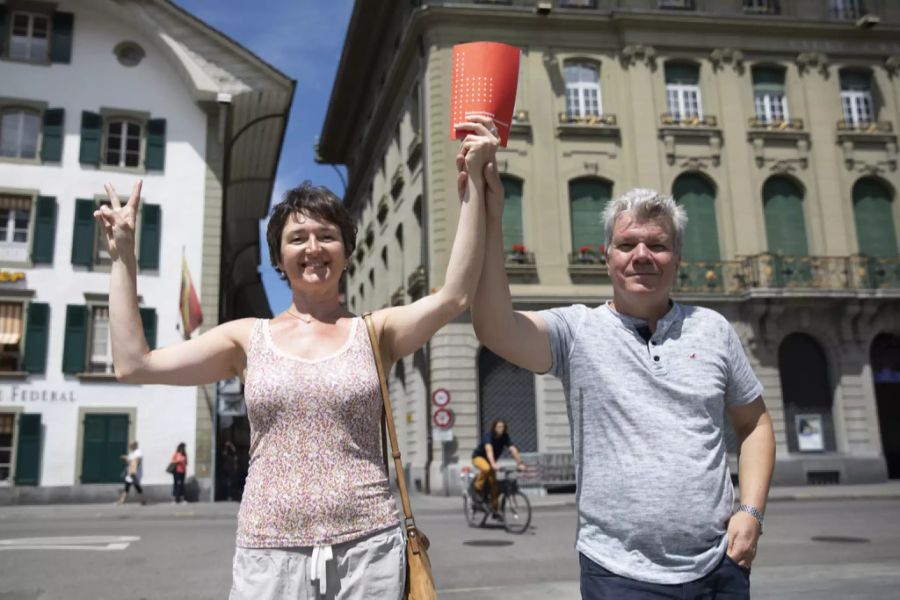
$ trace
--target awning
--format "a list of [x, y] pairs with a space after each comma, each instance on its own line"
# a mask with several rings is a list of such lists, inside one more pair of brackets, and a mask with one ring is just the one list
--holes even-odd
[[23, 327], [22, 319], [23, 311], [23, 305], [16, 303], [0, 303], [0, 344], [18, 344], [21, 339]]

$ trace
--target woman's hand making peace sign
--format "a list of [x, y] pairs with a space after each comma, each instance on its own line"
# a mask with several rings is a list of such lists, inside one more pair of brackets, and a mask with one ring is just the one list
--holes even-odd
[[112, 206], [104, 205], [94, 212], [94, 217], [103, 228], [106, 246], [112, 261], [118, 260], [120, 256], [134, 257], [136, 219], [139, 207], [142, 184], [142, 180], [137, 180], [134, 185], [130, 197], [123, 206], [112, 184], [108, 184], [104, 186]]

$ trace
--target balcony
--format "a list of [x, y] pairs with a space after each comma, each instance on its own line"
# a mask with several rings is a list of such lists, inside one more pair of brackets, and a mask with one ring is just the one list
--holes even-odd
[[613, 114], [591, 115], [578, 115], [565, 112], [560, 112], [558, 116], [558, 124], [557, 131], [558, 135], [600, 136], [619, 137], [620, 131], [617, 122], [617, 117]]
[[573, 283], [597, 283], [602, 281], [608, 279], [608, 272], [606, 262], [606, 256], [604, 251], [597, 251], [593, 249], [588, 249], [568, 254], [568, 272]]
[[861, 148], [878, 149], [884, 152], [883, 160], [877, 158], [878, 162], [892, 170], [896, 169], [898, 148], [897, 137], [894, 133], [892, 123], [888, 121], [856, 122], [843, 119], [837, 122], [837, 142], [841, 147], [844, 156], [845, 164], [848, 169], [854, 169], [857, 165], [857, 156], [856, 149]]
[[837, 122], [837, 128], [838, 132], [853, 132], [869, 134], [893, 134], [893, 129], [892, 123], [888, 121], [866, 122], [854, 122], [843, 119]]
[[682, 116], [669, 113], [663, 113], [660, 118], [660, 122], [663, 127], [681, 127], [696, 128], [700, 127], [713, 128], [717, 127], [717, 118], [711, 115], [701, 116]]
[[682, 262], [674, 291], [683, 295], [780, 296], [855, 296], [865, 292], [882, 294], [887, 291], [900, 296], [900, 257], [869, 257], [857, 255], [847, 257], [791, 256], [764, 253], [729, 261], [704, 261]]
[[426, 275], [425, 270], [423, 266], [419, 266], [415, 270], [407, 279], [407, 291], [412, 301], [414, 301], [425, 295]]
[[749, 119], [748, 127], [752, 130], [759, 130], [777, 132], [795, 132], [804, 130], [804, 123], [802, 119], [765, 120], [755, 117]]
[[508, 279], [514, 283], [531, 283], [537, 281], [537, 272], [535, 258], [533, 253], [528, 251], [523, 247], [520, 249], [515, 247], [511, 250], [506, 252], [505, 257], [505, 263]]
[[[701, 116], [685, 116], [669, 113], [663, 113], [660, 117], [659, 135], [663, 142], [667, 163], [672, 166], [677, 160], [700, 161], [696, 155], [697, 147], [696, 141], [703, 140], [708, 146], [708, 153], [705, 158], [709, 158], [714, 166], [718, 166], [721, 156], [722, 133], [717, 124], [717, 118], [711, 115]], [[689, 144], [683, 144], [679, 147], [679, 140], [690, 140]]]
[[[755, 161], [758, 167], [763, 167], [767, 162], [772, 163], [779, 161], [795, 162], [804, 168], [808, 165], [809, 145], [809, 134], [805, 129], [803, 119], [795, 119], [769, 120], [753, 117], [748, 120], [748, 140], [752, 144]], [[774, 156], [766, 157], [766, 144], [773, 148], [783, 147], [785, 142], [795, 142], [797, 153], [795, 158], [786, 159], [776, 152]]]

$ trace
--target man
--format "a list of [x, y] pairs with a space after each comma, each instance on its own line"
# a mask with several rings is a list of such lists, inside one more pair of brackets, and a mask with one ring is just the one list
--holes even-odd
[[145, 506], [146, 502], [141, 485], [143, 469], [143, 451], [139, 449], [137, 441], [133, 441], [129, 446], [130, 452], [119, 457], [126, 463], [124, 479], [124, 488], [116, 502], [119, 505], [123, 504], [126, 500], [131, 486], [133, 485], [137, 493], [141, 504]]
[[[613, 289], [613, 301], [593, 309], [578, 305], [537, 312], [514, 311], [505, 273], [502, 227], [502, 185], [495, 175], [487, 177], [487, 240], [485, 264], [471, 309], [476, 335], [490, 350], [512, 363], [540, 374], [549, 372], [561, 378], [565, 390], [576, 466], [578, 521], [576, 547], [580, 554], [582, 596], [585, 600], [663, 598], [749, 598], [749, 570], [756, 553], [774, 462], [774, 434], [758, 383], [736, 333], [726, 319], [712, 310], [673, 303], [670, 297], [679, 264], [686, 214], [670, 197], [639, 188], [611, 201], [604, 212], [608, 270]], [[734, 491], [729, 474], [723, 431], [726, 411], [740, 442], [740, 507], [732, 513]]]

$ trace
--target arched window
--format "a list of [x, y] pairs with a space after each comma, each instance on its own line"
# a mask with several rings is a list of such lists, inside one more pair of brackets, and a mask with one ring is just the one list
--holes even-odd
[[699, 66], [691, 63], [668, 62], [665, 66], [666, 93], [668, 111], [676, 122], [693, 118], [702, 118], [703, 114], [701, 96], [699, 84]]
[[566, 84], [566, 112], [569, 117], [575, 117], [598, 116], [602, 114], [602, 107], [599, 80], [599, 67], [596, 63], [588, 61], [567, 61], [564, 66], [564, 76]]
[[853, 209], [859, 249], [859, 253], [872, 257], [892, 257], [898, 255], [898, 245], [895, 227], [895, 220], [892, 193], [882, 183], [873, 178], [864, 178], [857, 181], [853, 188]]
[[504, 251], [510, 252], [514, 244], [524, 244], [523, 217], [522, 205], [523, 187], [522, 180], [508, 175], [500, 175], [503, 184], [505, 193], [502, 223], [504, 242]]
[[808, 256], [808, 250], [803, 203], [803, 191], [790, 179], [775, 176], [767, 180], [763, 187], [763, 199], [768, 248], [769, 252], [786, 256]]
[[488, 431], [493, 420], [500, 418], [507, 423], [511, 438], [518, 449], [522, 452], [534, 452], [538, 450], [534, 375], [529, 371], [509, 363], [486, 348], [481, 348], [478, 358], [478, 368], [480, 403], [480, 424], [482, 433]]
[[569, 195], [573, 253], [579, 252], [580, 248], [587, 246], [591, 248], [591, 252], [599, 252], [599, 246], [604, 243], [604, 224], [602, 220], [602, 213], [612, 194], [612, 184], [597, 178], [585, 177], [569, 181]]
[[832, 412], [832, 395], [828, 365], [823, 349], [812, 337], [801, 333], [792, 333], [783, 340], [778, 351], [778, 365], [782, 392], [788, 448], [792, 452], [815, 452], [832, 451], [836, 450]]
[[688, 216], [688, 223], [683, 240], [682, 257], [683, 261], [716, 261], [720, 259], [720, 255], [715, 204], [715, 192], [711, 185], [704, 178], [697, 175], [687, 174], [681, 176], [673, 183], [673, 195], [676, 201], [684, 207]]

